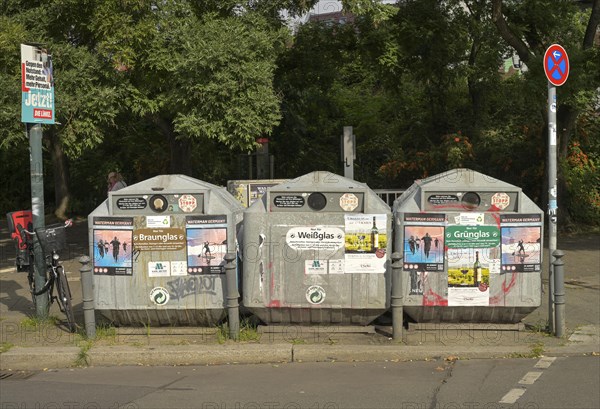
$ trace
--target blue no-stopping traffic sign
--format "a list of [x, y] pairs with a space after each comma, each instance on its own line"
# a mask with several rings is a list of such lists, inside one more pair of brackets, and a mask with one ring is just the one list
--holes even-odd
[[559, 86], [563, 85], [566, 81], [568, 77], [570, 67], [567, 53], [563, 47], [557, 44], [552, 44], [546, 51], [544, 57], [544, 70], [548, 80], [552, 85]]

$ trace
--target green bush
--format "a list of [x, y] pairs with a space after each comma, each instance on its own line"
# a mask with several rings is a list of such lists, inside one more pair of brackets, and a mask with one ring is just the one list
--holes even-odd
[[594, 158], [592, 154], [587, 154], [578, 142], [574, 142], [570, 148], [567, 158], [561, 162], [561, 168], [562, 172], [568, 192], [566, 196], [565, 208], [568, 209], [570, 219], [575, 223], [580, 223], [592, 226], [600, 226], [600, 173], [597, 166], [598, 158]]

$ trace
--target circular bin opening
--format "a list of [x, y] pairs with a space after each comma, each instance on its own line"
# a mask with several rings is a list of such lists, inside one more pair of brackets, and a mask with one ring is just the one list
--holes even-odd
[[474, 210], [480, 205], [481, 201], [480, 197], [477, 193], [473, 192], [468, 192], [463, 195], [461, 202], [463, 207], [464, 208], [468, 210]]
[[163, 212], [167, 209], [167, 205], [168, 203], [166, 198], [162, 195], [153, 195], [150, 199], [149, 203], [150, 207], [154, 212], [158, 212], [159, 213]]
[[327, 199], [326, 198], [322, 193], [314, 192], [309, 195], [307, 201], [308, 206], [312, 209], [316, 211], [320, 211], [321, 210], [325, 207], [327, 203]]

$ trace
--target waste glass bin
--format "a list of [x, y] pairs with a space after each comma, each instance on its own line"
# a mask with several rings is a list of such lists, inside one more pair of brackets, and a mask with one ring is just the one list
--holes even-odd
[[455, 169], [416, 182], [400, 197], [395, 201], [393, 209], [395, 222], [394, 250], [403, 254], [402, 289], [404, 312], [416, 322], [475, 322], [516, 323], [541, 305], [541, 280], [543, 240], [543, 211], [516, 186], [468, 169]]
[[244, 211], [243, 292], [243, 305], [266, 324], [348, 324], [367, 325], [387, 310], [390, 298], [391, 209], [367, 185], [327, 172], [313, 172], [290, 181], [268, 188], [262, 198]]
[[226, 283], [224, 268], [225, 253], [236, 253], [236, 233], [241, 224], [243, 207], [223, 188], [183, 175], [161, 175], [110, 193], [108, 199], [90, 214], [88, 220], [90, 251], [93, 264], [94, 284], [94, 305], [96, 311], [118, 325], [214, 325], [225, 317]]

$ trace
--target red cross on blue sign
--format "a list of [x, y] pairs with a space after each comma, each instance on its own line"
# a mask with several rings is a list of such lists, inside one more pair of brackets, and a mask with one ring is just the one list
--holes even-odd
[[557, 44], [552, 44], [546, 51], [544, 57], [544, 70], [548, 80], [552, 85], [559, 86], [563, 85], [566, 81], [569, 74], [569, 63], [568, 56], [564, 48]]

